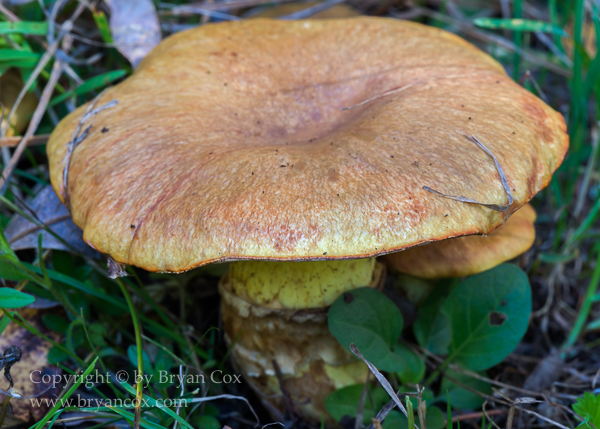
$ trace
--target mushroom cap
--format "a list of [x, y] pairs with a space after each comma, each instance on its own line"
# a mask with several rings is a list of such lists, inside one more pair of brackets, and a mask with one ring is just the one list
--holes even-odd
[[[70, 206], [73, 219], [90, 245], [120, 262], [155, 271], [181, 272], [212, 262], [249, 259], [278, 260], [316, 260], [372, 257], [428, 242], [469, 234], [488, 234], [547, 184], [568, 148], [563, 117], [509, 78], [499, 63], [461, 38], [438, 29], [395, 19], [363, 17], [346, 19], [285, 22], [262, 19], [206, 25], [170, 36], [154, 49], [130, 78], [99, 96], [96, 107], [117, 99], [118, 105], [104, 109], [80, 125], [80, 130], [90, 130], [72, 153], [68, 175], [68, 195], [63, 182], [69, 144], [86, 110], [83, 105], [58, 124], [47, 145], [52, 183], [60, 198]], [[464, 135], [474, 135], [500, 160], [515, 201], [505, 213], [441, 197], [424, 190], [423, 186], [489, 203], [504, 204], [508, 200], [493, 160]]]
[[508, 220], [489, 235], [485, 236], [473, 235], [449, 239], [412, 248], [384, 256], [383, 258], [388, 267], [393, 270], [423, 278], [430, 278], [461, 277], [475, 274], [488, 270], [525, 252], [533, 245], [535, 238], [534, 222], [537, 216], [531, 205], [527, 204], [513, 214]]

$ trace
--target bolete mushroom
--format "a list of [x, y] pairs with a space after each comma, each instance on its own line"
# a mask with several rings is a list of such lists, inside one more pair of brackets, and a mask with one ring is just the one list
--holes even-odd
[[[168, 37], [145, 58], [131, 77], [69, 115], [57, 126], [48, 143], [52, 184], [90, 245], [121, 263], [161, 272], [180, 272], [211, 263], [231, 261], [230, 272], [221, 282], [224, 327], [236, 363], [273, 406], [283, 408], [277, 371], [295, 406], [307, 417], [320, 421], [324, 397], [334, 388], [364, 380], [365, 370], [326, 332], [326, 307], [345, 291], [364, 286], [377, 287], [382, 272], [373, 257], [429, 242], [465, 235], [490, 233], [548, 183], [563, 158], [568, 144], [563, 117], [513, 81], [495, 60], [455, 35], [418, 24], [390, 19], [362, 17], [340, 20], [314, 20], [287, 22], [262, 19], [207, 25]], [[493, 204], [492, 208], [442, 197], [436, 191]]]

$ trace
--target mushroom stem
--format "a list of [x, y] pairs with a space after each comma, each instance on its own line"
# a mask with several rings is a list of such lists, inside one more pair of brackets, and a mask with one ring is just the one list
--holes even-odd
[[[343, 292], [361, 287], [379, 287], [384, 281], [384, 268], [373, 258], [355, 260], [300, 262], [272, 262], [256, 261], [231, 263], [229, 272], [221, 281], [219, 287], [222, 299], [222, 318], [227, 341], [232, 345], [231, 358], [276, 419], [283, 419], [286, 408], [286, 399], [292, 401], [292, 407], [306, 420], [320, 422], [323, 415], [329, 425], [333, 423], [324, 406], [325, 399], [334, 390], [350, 385], [364, 382], [367, 368], [338, 343], [329, 331], [327, 324], [327, 309]], [[280, 383], [283, 387], [288, 398], [284, 398]], [[274, 360], [280, 371], [273, 365]]]

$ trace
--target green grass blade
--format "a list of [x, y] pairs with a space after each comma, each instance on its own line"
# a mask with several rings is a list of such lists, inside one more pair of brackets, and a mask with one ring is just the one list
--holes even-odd
[[[520, 66], [521, 60], [519, 52], [515, 52], [513, 56], [513, 79], [518, 82], [520, 78]], [[513, 0], [513, 15], [514, 19], [522, 19], [522, 10], [523, 6], [522, 4], [522, 0]], [[521, 49], [523, 48], [523, 33], [520, 31], [514, 31], [513, 41], [516, 46]]]
[[115, 70], [99, 75], [87, 80], [76, 88], [52, 99], [49, 104], [49, 106], [53, 106], [71, 97], [79, 95], [83, 95], [89, 92], [106, 86], [112, 82], [123, 77], [128, 72], [124, 70]]
[[582, 332], [592, 307], [594, 297], [598, 288], [600, 281], [600, 252], [599, 252], [594, 270], [582, 305], [578, 313], [576, 320], [567, 340], [562, 348], [563, 351], [573, 346]]
[[6, 63], [16, 61], [30, 61], [34, 63], [40, 59], [41, 55], [36, 53], [21, 50], [7, 49], [0, 49], [0, 63]]
[[33, 425], [30, 429], [38, 429], [43, 427], [57, 412], [63, 405], [72, 395], [75, 391], [83, 382], [86, 378], [93, 370], [98, 359], [97, 357], [87, 368], [84, 372], [81, 377], [77, 378], [75, 382], [67, 392], [52, 408], [46, 415], [44, 418], [37, 423]]
[[450, 403], [449, 393], [450, 392], [446, 391], [447, 399], [447, 423], [446, 425], [447, 429], [451, 429], [453, 428], [452, 419], [452, 415]]
[[22, 21], [18, 22], [0, 22], [0, 34], [13, 34], [15, 33], [27, 35], [43, 35], [45, 36], [48, 30], [48, 26], [46, 22], [41, 22]]
[[103, 11], [99, 10], [93, 10], [93, 16], [102, 38], [104, 42], [108, 44], [112, 44], [113, 42], [112, 36], [110, 30], [109, 23], [107, 18]]
[[503, 29], [517, 31], [540, 32], [549, 33], [564, 37], [569, 37], [569, 34], [559, 27], [551, 23], [541, 21], [522, 19], [506, 19], [484, 18], [476, 18], [474, 21], [475, 25], [483, 28], [494, 29]]

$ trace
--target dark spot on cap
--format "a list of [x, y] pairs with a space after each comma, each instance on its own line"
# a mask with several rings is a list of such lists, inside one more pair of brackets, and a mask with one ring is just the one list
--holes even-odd
[[132, 224], [130, 226], [131, 230], [132, 229], [136, 228], [136, 225]]
[[343, 294], [343, 296], [344, 302], [349, 303], [350, 303], [354, 300], [354, 296], [350, 293], [347, 292]]
[[101, 131], [101, 133], [105, 133], [109, 131], [110, 130], [106, 127], [103, 127]]
[[326, 255], [327, 253], [328, 252], [324, 252], [323, 255]]

